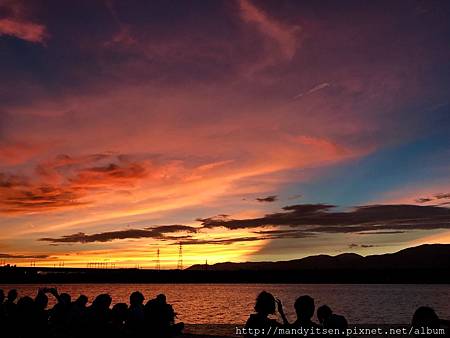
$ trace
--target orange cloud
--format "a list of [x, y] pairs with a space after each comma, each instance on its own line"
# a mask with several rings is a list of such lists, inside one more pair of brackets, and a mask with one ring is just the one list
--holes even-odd
[[148, 174], [148, 163], [134, 161], [122, 155], [105, 154], [76, 157], [66, 155], [57, 156], [54, 160], [39, 164], [35, 169], [35, 174], [29, 176], [0, 173], [0, 212], [7, 213], [15, 213], [48, 211], [56, 209], [84, 205], [92, 203], [82, 199], [102, 189], [110, 190], [122, 186], [132, 186], [136, 180], [145, 178]]
[[12, 142], [0, 142], [0, 163], [11, 165], [19, 164], [27, 161], [31, 158], [36, 155], [41, 151], [43, 147], [29, 144], [28, 143]]

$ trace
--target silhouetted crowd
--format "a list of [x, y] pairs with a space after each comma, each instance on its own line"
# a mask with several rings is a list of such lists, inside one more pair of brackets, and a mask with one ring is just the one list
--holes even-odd
[[[73, 301], [68, 293], [58, 293], [57, 288], [40, 288], [34, 298], [27, 296], [19, 297], [17, 290], [11, 288], [7, 295], [0, 288], [0, 338], [34, 338], [38, 337], [59, 338], [96, 338], [100, 337], [117, 338], [137, 338], [141, 337], [170, 338], [182, 334], [184, 323], [175, 323], [176, 315], [172, 306], [168, 303], [164, 294], [160, 294], [145, 303], [144, 295], [137, 290], [129, 296], [129, 305], [125, 303], [118, 303], [111, 307], [112, 299], [109, 294], [99, 294], [88, 307], [88, 296], [82, 295]], [[259, 335], [264, 336], [270, 335], [283, 336], [283, 334], [276, 334], [276, 329], [308, 329], [308, 336], [315, 335], [311, 329], [333, 329], [343, 334], [334, 333], [329, 335], [335, 337], [347, 337], [348, 324], [345, 317], [334, 313], [328, 305], [322, 305], [315, 311], [315, 300], [306, 294], [296, 299], [294, 306], [297, 318], [292, 324], [287, 320], [281, 301], [268, 292], [263, 291], [258, 295], [254, 309], [255, 313], [250, 315], [245, 326], [245, 337], [255, 337], [255, 329], [259, 330]], [[449, 337], [449, 321], [441, 320], [432, 308], [423, 306], [417, 309], [412, 317], [411, 328], [445, 329], [445, 334], [434, 335], [422, 333], [416, 336], [426, 337], [430, 336]], [[57, 300], [53, 307], [48, 308], [49, 294]], [[271, 317], [277, 310], [280, 315], [281, 323]], [[312, 319], [316, 312], [318, 323]], [[322, 330], [321, 336], [325, 335]]]
[[[258, 295], [254, 309], [255, 313], [250, 315], [245, 326], [246, 330], [246, 337], [254, 337], [256, 328], [261, 336], [273, 335], [276, 336], [282, 336], [281, 331], [290, 332], [289, 336], [326, 336], [328, 332], [333, 332], [327, 335], [334, 337], [348, 337], [348, 323], [345, 317], [341, 315], [333, 313], [332, 309], [327, 305], [321, 305], [315, 312], [315, 302], [313, 298], [307, 295], [300, 296], [295, 301], [294, 306], [297, 318], [293, 323], [289, 322], [284, 312], [282, 302], [270, 293], [263, 291]], [[449, 331], [450, 322], [439, 318], [433, 308], [422, 306], [415, 311], [411, 321], [412, 335], [423, 337], [449, 337], [450, 329]], [[277, 310], [283, 322], [281, 323], [269, 316], [275, 313]], [[314, 322], [312, 318], [316, 312], [319, 323]], [[292, 331], [301, 332], [301, 334], [293, 335]], [[279, 330], [277, 335], [276, 328], [284, 330]], [[446, 332], [442, 335], [442, 329]]]
[[[176, 315], [172, 306], [167, 303], [165, 295], [161, 293], [144, 304], [145, 299], [142, 293], [135, 291], [130, 296], [130, 304], [118, 303], [111, 307], [112, 299], [109, 294], [99, 294], [88, 307], [88, 297], [82, 295], [73, 301], [68, 293], [58, 293], [57, 288], [43, 288], [38, 290], [37, 294], [34, 299], [28, 296], [18, 297], [18, 293], [15, 289], [9, 290], [7, 297], [0, 288], [0, 337], [11, 338], [34, 338], [38, 337], [61, 338], [101, 337], [116, 338], [133, 338], [143, 337], [168, 338], [180, 335], [185, 324], [181, 323], [175, 323]], [[48, 309], [49, 294], [56, 298], [56, 303], [52, 308]]]

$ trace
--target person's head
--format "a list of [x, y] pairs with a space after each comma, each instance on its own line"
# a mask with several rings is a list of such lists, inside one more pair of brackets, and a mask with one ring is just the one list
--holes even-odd
[[69, 305], [71, 302], [71, 296], [67, 293], [61, 293], [59, 296], [59, 298], [60, 302], [66, 305]]
[[424, 306], [420, 306], [415, 312], [412, 319], [412, 323], [411, 323], [413, 327], [427, 327], [434, 328], [439, 326], [439, 318], [434, 310], [430, 307]]
[[156, 298], [148, 300], [146, 304], [145, 303], [145, 308], [148, 308], [149, 309], [154, 306], [157, 302]]
[[163, 294], [158, 294], [156, 297], [156, 299], [159, 303], [164, 304], [166, 304], [166, 296]]
[[84, 295], [80, 295], [75, 301], [74, 304], [79, 307], [86, 307], [86, 306], [88, 302], [88, 297]]
[[329, 318], [332, 314], [332, 311], [330, 307], [326, 305], [321, 305], [317, 310], [317, 317], [320, 323], [323, 324], [325, 320]]
[[311, 318], [314, 314], [315, 309], [314, 300], [313, 298], [307, 295], [303, 295], [305, 296], [300, 296], [295, 302], [294, 307], [298, 318], [307, 319], [311, 319]]
[[48, 304], [48, 296], [43, 292], [39, 292], [36, 297], [34, 302], [37, 308], [38, 309], [45, 310]]
[[92, 304], [92, 307], [97, 310], [106, 310], [110, 307], [112, 300], [111, 296], [108, 294], [99, 294], [94, 300]]
[[142, 305], [145, 299], [144, 295], [140, 292], [138, 291], [134, 291], [130, 296], [130, 305], [134, 306], [141, 305]]
[[272, 294], [265, 291], [262, 291], [257, 297], [255, 307], [254, 306], [255, 312], [266, 315], [275, 313], [275, 299], [273, 295]]
[[25, 315], [29, 315], [33, 312], [34, 306], [34, 302], [32, 298], [28, 296], [24, 296], [19, 299], [17, 303], [17, 308], [20, 314]]
[[17, 299], [18, 295], [18, 293], [16, 289], [11, 289], [10, 291], [9, 289], [8, 295], [7, 297], [8, 301], [13, 302]]

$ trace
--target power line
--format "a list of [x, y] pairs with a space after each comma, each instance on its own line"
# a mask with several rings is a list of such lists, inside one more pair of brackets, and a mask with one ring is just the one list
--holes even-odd
[[182, 244], [180, 241], [179, 245], [179, 249], [178, 260], [177, 269], [179, 270], [183, 270], [183, 255]]
[[156, 270], [158, 270], [159, 271], [161, 267], [160, 264], [160, 250], [158, 247], [157, 251], [156, 266]]

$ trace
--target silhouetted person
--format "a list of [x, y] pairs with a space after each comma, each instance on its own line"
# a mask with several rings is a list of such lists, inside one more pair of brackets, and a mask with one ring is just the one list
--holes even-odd
[[74, 303], [82, 308], [86, 308], [86, 306], [88, 302], [88, 297], [85, 295], [80, 295], [75, 301]]
[[317, 310], [317, 317], [319, 321], [319, 323], [323, 326], [324, 323], [326, 319], [327, 319], [332, 315], [332, 311], [330, 307], [326, 305], [321, 305]]
[[[416, 334], [416, 330], [412, 333], [419, 337], [443, 337], [443, 334], [438, 334], [438, 330], [443, 328], [446, 332], [445, 337], [448, 337], [450, 333], [449, 330], [450, 323], [447, 321], [439, 319], [439, 318], [435, 311], [430, 307], [424, 306], [420, 306], [415, 312], [413, 316], [411, 324], [414, 329], [419, 331], [419, 334]], [[422, 334], [423, 332], [427, 335]], [[430, 334], [427, 333], [430, 332]]]
[[310, 319], [314, 316], [315, 308], [314, 299], [307, 295], [305, 295], [300, 297], [295, 301], [294, 306], [296, 313], [297, 317], [296, 321], [292, 325], [293, 327], [298, 328], [316, 328], [320, 326], [314, 322]]
[[4, 304], [5, 296], [3, 289], [0, 289], [0, 327], [1, 329], [4, 325], [6, 313], [4, 308]]
[[16, 336], [15, 329], [17, 324], [16, 323], [18, 319], [17, 316], [17, 307], [16, 300], [18, 296], [18, 293], [16, 289], [11, 289], [8, 293], [6, 298], [3, 303], [3, 307], [5, 315], [5, 325], [4, 329], [5, 333], [5, 336], [9, 336], [13, 337]]
[[[255, 313], [250, 315], [246, 323], [245, 328], [248, 329], [257, 329], [261, 330], [259, 334], [267, 334], [271, 329], [273, 333], [274, 327], [279, 327], [282, 325], [274, 319], [269, 318], [269, 316], [275, 313], [276, 306], [276, 302], [274, 297], [272, 294], [265, 291], [262, 291], [257, 297], [256, 302], [254, 307]], [[254, 335], [248, 334], [247, 337], [253, 336]]]
[[80, 295], [71, 305], [69, 312], [68, 318], [69, 326], [69, 330], [73, 337], [82, 337], [84, 329], [87, 324], [87, 308], [86, 306], [88, 302], [88, 298], [84, 295]]
[[0, 327], [3, 327], [3, 325], [6, 314], [4, 307], [5, 294], [4, 293], [3, 289], [0, 289], [0, 325], [1, 325]]
[[121, 338], [126, 336], [126, 330], [125, 323], [127, 319], [128, 315], [128, 305], [125, 303], [118, 303], [113, 306], [111, 313], [111, 320], [110, 333], [107, 337], [114, 338]]
[[329, 306], [325, 305], [321, 305], [317, 310], [317, 316], [320, 323], [325, 329], [332, 329], [339, 330], [340, 334], [333, 334], [334, 337], [343, 337], [346, 335], [345, 332], [348, 327], [348, 323], [344, 316], [340, 315], [334, 314]]
[[18, 293], [16, 289], [11, 289], [8, 293], [6, 301], [4, 302], [6, 311], [9, 314], [14, 314], [16, 309], [17, 309], [17, 305], [15, 302], [18, 296]]
[[43, 289], [39, 289], [37, 294], [34, 300], [33, 326], [35, 327], [35, 335], [39, 337], [44, 337], [48, 335], [49, 323], [48, 324], [49, 317], [49, 313], [47, 309], [48, 301], [48, 297], [45, 293]]
[[34, 302], [32, 298], [28, 296], [24, 296], [19, 299], [17, 303], [16, 322], [15, 330], [17, 330], [18, 336], [21, 338], [29, 338], [36, 337], [35, 327], [34, 324], [35, 306]]
[[132, 337], [139, 336], [143, 332], [144, 326], [144, 307], [143, 303], [145, 299], [144, 295], [138, 291], [134, 291], [130, 296], [130, 307], [128, 308], [127, 323], [127, 329], [130, 333]]
[[184, 327], [184, 323], [175, 323], [176, 314], [172, 306], [173, 305], [168, 304], [166, 298], [165, 294], [158, 294], [157, 297], [147, 302], [145, 306], [145, 317], [146, 321], [150, 327], [148, 329], [157, 337], [172, 337], [181, 334]]
[[1, 333], [6, 335], [7, 334], [7, 330], [6, 311], [4, 302], [6, 297], [5, 296], [3, 289], [0, 289], [0, 331]]
[[72, 304], [70, 311], [70, 320], [74, 320], [76, 321], [86, 313], [86, 306], [88, 302], [88, 297], [84, 295], [80, 295]]
[[52, 328], [53, 334], [57, 336], [62, 336], [66, 335], [69, 330], [69, 314], [71, 307], [71, 297], [68, 293], [63, 293], [59, 294], [57, 288], [45, 288], [44, 291], [51, 294], [56, 298], [57, 302], [49, 312], [49, 318], [50, 324]]
[[109, 331], [108, 330], [108, 326], [111, 318], [111, 313], [110, 306], [112, 301], [111, 297], [107, 294], [99, 294], [94, 300], [92, 304], [89, 308], [87, 321], [87, 325], [88, 337], [94, 337], [96, 338], [105, 336], [105, 332]]

